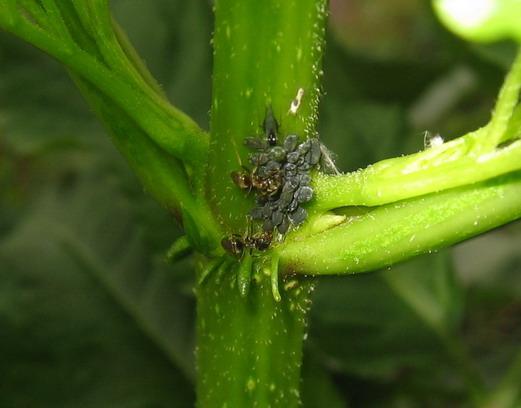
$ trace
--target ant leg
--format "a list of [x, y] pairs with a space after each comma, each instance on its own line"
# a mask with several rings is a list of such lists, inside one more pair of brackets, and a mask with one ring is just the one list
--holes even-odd
[[251, 282], [252, 266], [253, 263], [251, 254], [246, 253], [241, 261], [238, 269], [237, 280], [239, 290], [241, 297], [246, 297], [248, 294]]
[[281, 300], [281, 296], [278, 287], [278, 276], [279, 258], [278, 254], [274, 253], [272, 256], [271, 261], [271, 284], [272, 294], [275, 301], [280, 302]]
[[[250, 176], [250, 179], [254, 171], [250, 171], [246, 166], [242, 165], [241, 166], [245, 172], [246, 171]], [[250, 184], [247, 191], [247, 195], [249, 195], [252, 191], [253, 187], [250, 180]]]
[[253, 235], [254, 228], [254, 224], [252, 216], [249, 214], [247, 214], [246, 217], [247, 226], [246, 227], [246, 237], [251, 238], [254, 234]]
[[341, 174], [336, 165], [333, 158], [333, 154], [322, 144], [320, 144], [321, 155], [320, 162], [322, 169], [324, 173], [329, 174], [339, 175]]

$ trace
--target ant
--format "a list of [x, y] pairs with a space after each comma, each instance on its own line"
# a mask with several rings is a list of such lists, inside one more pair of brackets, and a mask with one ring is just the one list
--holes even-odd
[[265, 251], [270, 247], [272, 240], [272, 232], [260, 232], [252, 235], [248, 235], [244, 237], [238, 234], [232, 234], [222, 239], [221, 242], [222, 247], [230, 254], [238, 258], [241, 258], [245, 249], [250, 249], [250, 253], [252, 250]]
[[252, 224], [250, 219], [248, 216], [248, 230], [244, 236], [237, 234], [232, 234], [222, 239], [221, 242], [222, 247], [230, 254], [238, 258], [241, 258], [245, 249], [250, 249], [250, 255], [253, 250], [264, 251], [270, 247], [273, 237], [272, 232], [267, 232], [263, 231], [252, 234], [251, 231]]
[[285, 159], [285, 153], [282, 147], [276, 147], [277, 141], [279, 124], [274, 116], [271, 106], [267, 106], [266, 113], [262, 126], [264, 131], [265, 140], [253, 137], [245, 139], [245, 145], [260, 152], [250, 155], [251, 160], [255, 167], [251, 171], [245, 168], [240, 171], [233, 171], [231, 174], [232, 181], [241, 189], [250, 192], [253, 188], [258, 192], [261, 197], [270, 197], [276, 194], [280, 189], [282, 185], [282, 175], [280, 169], [280, 161]]
[[266, 197], [270, 197], [276, 194], [280, 189], [282, 185], [282, 175], [279, 169], [274, 169], [264, 176], [259, 175], [258, 167], [256, 167], [251, 171], [245, 169], [240, 171], [232, 171], [231, 176], [232, 180], [236, 186], [243, 190], [247, 190], [249, 192], [254, 189], [258, 192], [260, 196]]
[[[242, 297], [246, 297], [248, 293], [251, 281], [251, 277], [253, 264], [252, 250], [264, 251], [269, 248], [272, 240], [272, 232], [260, 232], [252, 235], [248, 234], [244, 237], [238, 234], [233, 234], [222, 239], [221, 244], [228, 253], [229, 254], [241, 260], [237, 273], [237, 281], [239, 292]], [[275, 298], [280, 300], [280, 296], [278, 293], [277, 285], [273, 286], [273, 281], [272, 283], [272, 288], [275, 287], [277, 290], [273, 292], [274, 296], [279, 295]], [[245, 249], [249, 249], [249, 253], [244, 253]]]

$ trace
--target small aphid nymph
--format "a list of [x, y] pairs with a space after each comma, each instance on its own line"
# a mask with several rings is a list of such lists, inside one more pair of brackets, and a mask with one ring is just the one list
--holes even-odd
[[279, 125], [273, 113], [271, 106], [268, 106], [266, 110], [266, 115], [263, 122], [263, 127], [264, 133], [266, 140], [270, 146], [274, 146], [277, 144], [278, 134]]

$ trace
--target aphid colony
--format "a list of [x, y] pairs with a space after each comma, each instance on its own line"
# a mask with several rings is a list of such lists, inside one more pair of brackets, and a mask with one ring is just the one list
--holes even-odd
[[240, 257], [245, 249], [262, 251], [268, 249], [275, 229], [282, 235], [286, 234], [291, 225], [297, 226], [303, 223], [307, 217], [307, 211], [300, 205], [310, 201], [313, 196], [313, 190], [310, 185], [311, 181], [310, 171], [319, 166], [323, 171], [328, 172], [336, 171], [327, 150], [315, 137], [302, 142], [296, 134], [291, 134], [285, 137], [281, 145], [278, 144], [278, 123], [269, 107], [263, 123], [264, 137], [249, 137], [245, 139], [245, 145], [253, 151], [249, 155], [249, 162], [253, 166], [251, 170], [233, 171], [231, 175], [233, 182], [241, 189], [255, 194], [256, 205], [250, 212], [251, 219], [262, 223], [262, 231], [255, 234], [248, 234], [244, 237], [234, 234], [222, 240], [222, 246], [230, 254]]
[[[265, 148], [256, 148], [255, 152], [250, 154], [250, 161], [254, 167], [252, 174], [263, 182], [256, 184], [261, 188], [256, 188], [256, 206], [250, 212], [252, 219], [262, 221], [262, 229], [266, 232], [272, 231], [275, 227], [279, 233], [283, 235], [287, 232], [291, 224], [298, 226], [307, 218], [307, 211], [299, 205], [311, 201], [314, 192], [310, 186], [311, 178], [309, 174], [311, 169], [319, 163], [321, 154], [320, 142], [316, 139], [310, 139], [300, 144], [297, 135], [288, 135], [281, 146], [276, 145]], [[251, 147], [251, 139], [247, 139], [246, 143]]]

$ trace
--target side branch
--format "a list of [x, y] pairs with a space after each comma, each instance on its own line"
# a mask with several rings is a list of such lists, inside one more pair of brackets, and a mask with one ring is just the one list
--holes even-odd
[[316, 199], [312, 207], [319, 212], [350, 205], [375, 206], [476, 183], [521, 169], [521, 124], [519, 108], [517, 109], [521, 84], [521, 52], [515, 60], [500, 92], [490, 123], [478, 130], [439, 146], [430, 147], [423, 151], [412, 155], [384, 160], [359, 171], [339, 176], [317, 176], [315, 184]]
[[65, 65], [84, 96], [109, 130], [113, 141], [140, 179], [146, 190], [173, 213], [184, 225], [192, 247], [206, 254], [210, 254], [219, 248], [220, 231], [202, 197], [202, 184], [208, 146], [208, 136], [189, 117], [169, 104], [160, 87], [153, 79], [122, 31], [112, 19], [107, 0], [77, 0], [66, 2], [54, 0], [0, 0], [0, 26], [41, 49], [57, 59]]
[[48, 0], [43, 8], [35, 0], [15, 1], [0, 2], [0, 27], [14, 34], [56, 58], [77, 76], [89, 82], [134, 120], [147, 135], [164, 150], [184, 162], [196, 168], [205, 161], [208, 144], [208, 137], [189, 117], [168, 103], [156, 85], [151, 83], [151, 75], [142, 75], [145, 70], [143, 64], [135, 64], [136, 54], [129, 51], [129, 43], [121, 43], [125, 38], [112, 21], [106, 0], [63, 2]]
[[312, 209], [323, 211], [345, 206], [373, 206], [382, 205], [406, 199], [479, 182], [521, 169], [521, 140], [517, 140], [507, 145], [476, 156], [469, 149], [478, 137], [485, 133], [487, 128], [483, 128], [439, 147], [434, 147], [422, 152], [408, 156], [390, 159], [379, 162], [365, 169], [339, 176], [318, 175], [315, 179], [314, 189], [316, 193], [316, 198]]
[[[209, 255], [215, 250], [220, 251], [218, 244], [221, 234], [207, 206], [201, 201], [195, 198], [186, 177], [182, 163], [161, 150], [153, 141], [146, 137], [142, 130], [120, 109], [87, 82], [73, 75], [73, 79], [83, 95], [106, 126], [116, 147], [125, 158], [145, 188], [158, 202], [172, 213], [184, 226], [187, 231], [190, 246]], [[197, 230], [188, 227], [194, 224], [200, 226]]]
[[[310, 228], [295, 232], [291, 239], [277, 248], [284, 272], [318, 275], [357, 273], [369, 271], [385, 267], [417, 255], [448, 246], [517, 219], [521, 217], [521, 171], [476, 184], [472, 186], [453, 189], [379, 207], [362, 215], [347, 217], [344, 222], [321, 233], [309, 235]], [[322, 216], [318, 216], [315, 222], [319, 221]]]

